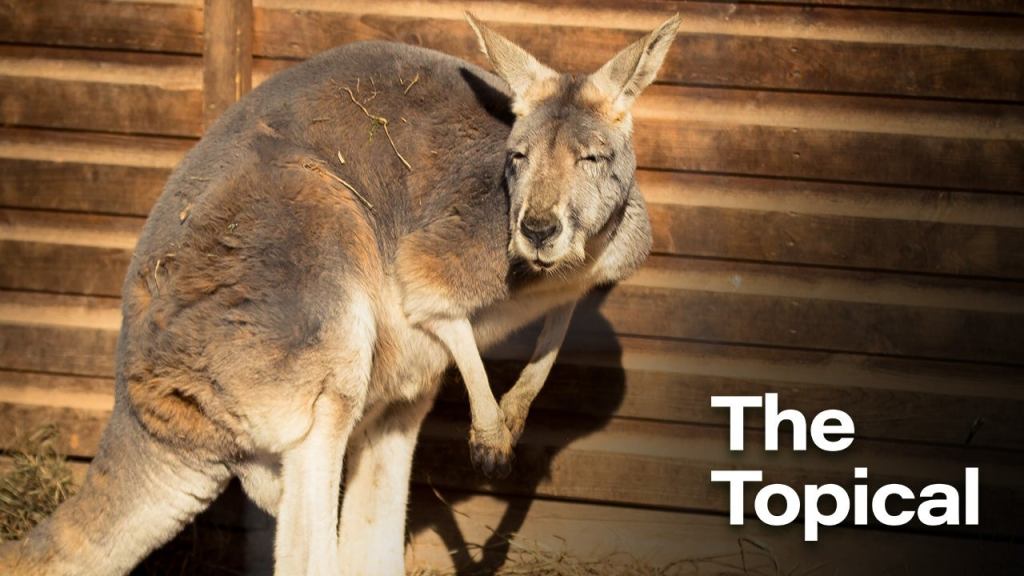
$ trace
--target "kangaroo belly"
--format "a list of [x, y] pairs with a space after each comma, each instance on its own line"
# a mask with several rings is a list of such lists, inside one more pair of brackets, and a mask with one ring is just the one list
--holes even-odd
[[377, 339], [374, 351], [374, 359], [367, 399], [367, 409], [395, 402], [408, 402], [435, 391], [444, 372], [451, 362], [449, 354], [440, 342], [424, 331], [411, 324], [403, 310], [400, 291], [396, 282], [388, 280], [375, 296], [377, 300]]

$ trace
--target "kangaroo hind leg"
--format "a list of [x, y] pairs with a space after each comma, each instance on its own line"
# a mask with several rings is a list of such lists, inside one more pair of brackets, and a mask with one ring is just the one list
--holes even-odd
[[350, 307], [344, 323], [345, 333], [339, 337], [340, 347], [333, 356], [331, 368], [322, 392], [313, 404], [312, 424], [304, 438], [281, 455], [281, 492], [277, 507], [277, 530], [275, 542], [275, 574], [336, 575], [340, 572], [337, 543], [338, 533], [339, 498], [343, 461], [349, 436], [356, 422], [361, 416], [369, 384], [375, 338], [375, 327], [369, 305]]
[[421, 424], [432, 405], [436, 391], [436, 386], [421, 398], [409, 403], [402, 402], [383, 408], [378, 414], [366, 416], [354, 436], [347, 453], [346, 474], [339, 541], [339, 552], [343, 567], [342, 574], [350, 576], [401, 576], [405, 574], [404, 555], [407, 503], [413, 454]]
[[282, 490], [281, 471], [281, 459], [277, 454], [263, 453], [252, 456], [244, 461], [231, 465], [231, 470], [239, 479], [242, 487], [247, 496], [261, 509], [269, 515], [277, 517]]
[[337, 557], [337, 527], [338, 505], [343, 455], [348, 436], [355, 420], [354, 412], [343, 399], [325, 394], [318, 399], [314, 407], [314, 419], [309, 434], [297, 445], [282, 456], [282, 490], [277, 517], [277, 531], [275, 541], [275, 574], [336, 575], [340, 568]]

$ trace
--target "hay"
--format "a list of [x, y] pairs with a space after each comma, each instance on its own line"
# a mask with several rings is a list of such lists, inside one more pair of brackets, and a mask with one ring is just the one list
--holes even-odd
[[39, 522], [50, 514], [65, 500], [73, 494], [75, 489], [71, 470], [57, 448], [59, 436], [57, 428], [51, 425], [43, 427], [29, 434], [18, 434], [13, 443], [14, 449], [11, 454], [11, 464], [0, 477], [0, 541], [18, 539]]
[[[332, 179], [338, 182], [344, 186], [349, 190], [372, 211], [374, 208], [373, 204], [356, 189], [352, 184], [338, 176], [312, 159], [303, 163], [303, 168], [318, 174]], [[339, 150], [338, 156], [342, 164], [346, 163]]]
[[[405, 86], [405, 88], [402, 94], [407, 95], [411, 89], [420, 79], [419, 73], [415, 74], [417, 75]], [[401, 85], [401, 79], [400, 82]]]
[[[581, 558], [568, 551], [565, 541], [555, 547], [516, 536], [499, 535], [490, 526], [483, 526], [508, 548], [507, 560], [497, 569], [492, 566], [459, 571], [419, 568], [408, 571], [410, 576], [452, 576], [456, 574], [493, 574], [497, 576], [675, 576], [692, 575], [725, 576], [806, 576], [820, 573], [825, 566], [796, 567], [784, 571], [770, 548], [750, 539], [740, 537], [734, 549], [702, 557], [684, 558], [668, 564], [654, 564], [626, 553], [613, 553], [597, 559]], [[56, 426], [46, 426], [31, 433], [17, 436], [10, 457], [11, 463], [0, 476], [0, 541], [18, 539], [73, 494], [75, 489], [71, 470], [57, 448], [59, 435]], [[246, 533], [193, 524], [179, 536], [149, 557], [132, 573], [158, 576], [188, 574], [243, 574], [247, 571], [237, 556], [244, 553]], [[452, 507], [435, 491], [435, 495], [454, 512], [474, 522], [478, 521]], [[481, 552], [481, 545], [470, 545], [472, 551]]]
[[[383, 127], [384, 132], [394, 152], [402, 163], [408, 170], [412, 171], [412, 167], [406, 159], [399, 151], [390, 133], [389, 128], [390, 121], [387, 118], [371, 113], [363, 103], [356, 99], [355, 95], [351, 89], [347, 87], [343, 87], [350, 97], [351, 101], [374, 123], [371, 126], [379, 125]], [[372, 135], [372, 129], [370, 134]]]
[[[454, 515], [459, 515], [490, 533], [489, 541], [498, 540], [498, 545], [507, 547], [507, 556], [501, 566], [480, 566], [475, 569], [463, 567], [459, 570], [439, 570], [431, 568], [414, 569], [407, 572], [409, 576], [462, 576], [473, 574], [500, 576], [671, 576], [697, 575], [718, 576], [810, 576], [826, 566], [820, 565], [802, 570], [799, 565], [787, 571], [783, 571], [779, 561], [771, 548], [749, 538], [738, 537], [735, 549], [698, 557], [681, 558], [665, 564], [655, 564], [625, 552], [613, 552], [596, 559], [583, 559], [570, 552], [565, 539], [557, 535], [552, 536], [562, 543], [557, 549], [513, 534], [504, 534], [453, 506], [431, 483], [430, 487], [435, 497]], [[486, 546], [467, 543], [469, 550], [481, 552]]]
[[737, 539], [737, 550], [701, 557], [686, 558], [663, 564], [655, 564], [625, 552], [612, 553], [596, 559], [583, 559], [569, 552], [564, 545], [555, 550], [534, 541], [512, 538], [507, 559], [501, 567], [481, 567], [477, 570], [442, 570], [422, 568], [409, 571], [409, 576], [451, 576], [473, 574], [504, 576], [676, 576], [696, 575], [719, 576], [808, 576], [817, 572], [820, 566], [804, 570], [797, 568], [784, 572], [770, 549], [746, 538]]

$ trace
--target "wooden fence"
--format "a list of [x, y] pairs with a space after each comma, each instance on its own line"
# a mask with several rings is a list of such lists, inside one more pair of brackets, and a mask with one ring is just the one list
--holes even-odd
[[[1024, 42], [1024, 6], [1015, 0], [781, 0], [773, 2], [580, 1], [257, 0], [251, 14], [228, 2], [189, 0], [12, 0], [0, 7], [0, 449], [17, 428], [58, 421], [68, 453], [84, 460], [92, 455], [110, 409], [121, 282], [138, 233], [169, 172], [217, 113], [252, 84], [319, 51], [350, 41], [384, 39], [423, 45], [483, 63], [461, 12], [467, 7], [556, 69], [589, 71], [673, 12], [683, 15], [680, 34], [657, 83], [638, 102], [635, 120], [640, 186], [648, 200], [655, 229], [654, 255], [639, 274], [612, 290], [593, 295], [574, 321], [570, 341], [527, 427], [512, 479], [487, 485], [468, 470], [464, 406], [456, 390], [445, 393], [418, 452], [411, 526], [415, 562], [443, 566], [463, 539], [482, 543], [494, 527], [588, 555], [620, 548], [658, 562], [736, 552], [738, 535], [754, 538], [786, 563], [856, 565], [855, 573], [888, 574], [896, 558], [913, 558], [914, 573], [999, 573], [1024, 560], [1023, 527], [1011, 511], [1024, 509]], [[896, 531], [836, 527], [818, 546], [802, 545], [799, 529], [729, 528], [725, 487], [709, 484], [710, 469], [765, 467], [768, 482], [852, 484], [853, 466], [869, 466], [874, 480], [920, 484], [961, 479], [964, 465], [982, 468], [981, 527]], [[842, 455], [730, 455], [723, 415], [708, 406], [711, 394], [779, 392], [785, 405], [809, 412], [837, 406], [857, 422], [858, 440]], [[512, 378], [526, 351], [524, 339], [490, 354], [496, 381]]]

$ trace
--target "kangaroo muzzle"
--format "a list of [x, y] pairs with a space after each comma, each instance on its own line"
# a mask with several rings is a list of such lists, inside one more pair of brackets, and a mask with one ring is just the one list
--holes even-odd
[[539, 249], [554, 240], [562, 231], [562, 226], [560, 220], [553, 214], [549, 213], [541, 216], [528, 215], [523, 219], [520, 225], [520, 233], [535, 247]]
[[519, 221], [512, 245], [515, 251], [536, 270], [549, 270], [560, 264], [565, 258], [570, 250], [570, 243], [571, 230], [567, 230], [564, 220], [553, 210], [538, 212], [527, 209]]

